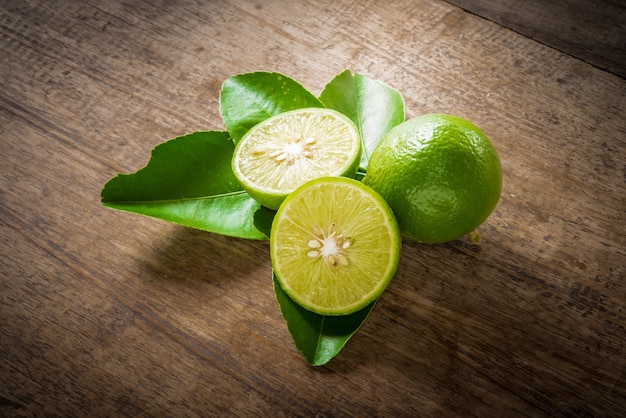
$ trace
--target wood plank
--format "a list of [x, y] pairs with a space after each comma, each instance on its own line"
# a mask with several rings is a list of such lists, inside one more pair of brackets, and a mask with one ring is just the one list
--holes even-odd
[[[0, 416], [260, 416], [626, 416], [625, 248], [626, 84], [625, 80], [444, 2], [393, 0], [375, 8], [359, 0], [319, 1], [315, 6], [303, 1], [113, 1], [0, 1], [0, 292]], [[464, 239], [437, 246], [405, 242], [399, 272], [364, 326], [337, 358], [323, 368], [308, 368], [292, 343], [273, 296], [267, 243], [231, 239], [101, 207], [99, 189], [113, 175], [142, 167], [156, 143], [194, 130], [222, 129], [217, 102], [222, 81], [231, 74], [261, 69], [289, 74], [315, 93], [345, 67], [386, 82], [403, 92], [409, 117], [433, 111], [458, 114], [475, 122], [492, 138], [503, 160], [504, 186], [500, 205], [480, 230], [485, 242], [477, 248]]]
[[504, 0], [445, 0], [470, 12], [483, 17], [600, 68], [625, 78], [626, 74], [626, 3], [618, 0], [598, 0], [592, 1], [570, 0], [549, 1], [535, 0], [526, 1]]

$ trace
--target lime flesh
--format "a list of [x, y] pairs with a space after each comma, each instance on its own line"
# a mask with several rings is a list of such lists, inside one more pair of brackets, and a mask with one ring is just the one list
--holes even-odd
[[270, 253], [275, 274], [283, 290], [297, 303], [309, 310], [322, 315], [346, 315], [363, 308], [379, 297], [395, 273], [398, 263], [401, 244], [401, 236], [395, 219], [387, 203], [370, 188], [355, 180], [338, 177], [316, 179], [307, 183], [288, 196], [279, 209], [273, 221], [270, 239]]
[[288, 194], [307, 181], [324, 176], [340, 176], [355, 177], [360, 158], [361, 143], [359, 133], [352, 121], [344, 115], [331, 109], [317, 108], [306, 108], [282, 113], [266, 120], [253, 127], [237, 144], [232, 163], [233, 171], [241, 184], [251, 196], [268, 208], [277, 209]]

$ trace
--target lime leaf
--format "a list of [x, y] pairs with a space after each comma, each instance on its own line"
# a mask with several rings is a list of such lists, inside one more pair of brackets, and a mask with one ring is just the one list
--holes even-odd
[[268, 118], [290, 110], [312, 107], [325, 107], [318, 99], [301, 85], [287, 76], [273, 72], [255, 72], [232, 76], [224, 81], [220, 94], [220, 112], [225, 125], [235, 143], [239, 141], [248, 130], [260, 122]]
[[143, 169], [131, 174], [119, 174], [106, 183], [101, 193], [102, 204], [107, 207], [162, 219], [193, 228], [235, 237], [253, 239], [265, 238], [253, 225], [253, 215], [260, 205], [249, 196], [241, 187], [232, 172], [231, 163], [234, 146], [227, 132], [215, 131], [193, 133], [172, 139], [159, 145], [154, 148], [149, 162]]
[[262, 205], [254, 214], [253, 222], [258, 231], [262, 233], [266, 238], [270, 237], [271, 228], [272, 224], [276, 211], [268, 208]]
[[281, 313], [287, 324], [288, 329], [297, 348], [301, 352], [308, 364], [315, 366], [320, 366], [326, 364], [341, 351], [347, 342], [361, 326], [367, 318], [375, 305], [375, 301], [357, 312], [343, 316], [325, 316], [314, 313], [305, 309], [292, 300], [283, 290], [274, 275], [273, 279], [275, 294], [280, 307]]
[[404, 101], [402, 95], [396, 90], [384, 83], [359, 74], [352, 74], [348, 69], [338, 75], [325, 86], [320, 96], [321, 101], [325, 107], [333, 109], [343, 113], [351, 119], [359, 129], [362, 140], [362, 149], [360, 171], [366, 171], [369, 157], [382, 137], [393, 127], [403, 122], [405, 117]]

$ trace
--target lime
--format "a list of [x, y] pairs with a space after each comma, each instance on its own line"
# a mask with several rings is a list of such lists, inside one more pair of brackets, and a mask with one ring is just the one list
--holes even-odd
[[324, 176], [342, 176], [355, 177], [360, 159], [361, 142], [357, 128], [349, 118], [334, 110], [322, 108], [305, 108], [282, 113], [260, 122], [246, 133], [236, 146], [232, 163], [233, 172], [245, 190], [261, 204], [271, 209], [277, 209], [288, 194], [307, 181]]
[[346, 315], [363, 308], [380, 296], [395, 273], [399, 259], [401, 244], [401, 236], [393, 213], [385, 201], [374, 191], [356, 180], [340, 177], [327, 177], [313, 180], [300, 187], [287, 197], [277, 212], [273, 222], [270, 237], [270, 250], [273, 269], [282, 289], [297, 303], [306, 309], [322, 315]]
[[397, 218], [402, 233], [408, 238], [427, 243], [438, 243], [453, 240], [471, 232], [486, 220], [497, 204], [501, 191], [502, 179], [500, 159], [494, 146], [484, 133], [469, 121], [455, 116], [440, 114], [427, 114], [409, 120], [395, 127], [383, 137], [371, 156], [364, 182], [378, 192], [389, 204]]

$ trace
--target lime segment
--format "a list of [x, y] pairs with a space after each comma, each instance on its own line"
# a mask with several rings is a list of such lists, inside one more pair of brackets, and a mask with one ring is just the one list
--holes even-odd
[[266, 207], [276, 209], [288, 194], [307, 181], [324, 176], [343, 176], [354, 177], [359, 164], [361, 144], [360, 137], [357, 129], [349, 118], [335, 110], [320, 108], [307, 108], [282, 113], [263, 121], [248, 131], [237, 145], [232, 162], [233, 171], [241, 184], [250, 195]]
[[370, 188], [355, 180], [338, 177], [316, 179], [307, 183], [288, 196], [279, 209], [274, 219], [270, 236], [270, 253], [275, 274], [283, 290], [296, 302], [306, 309], [322, 315], [347, 315], [364, 307], [379, 297], [395, 273], [400, 255], [401, 237], [395, 218], [385, 201]]

